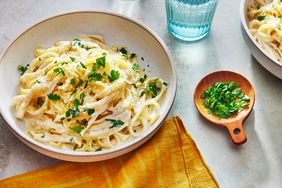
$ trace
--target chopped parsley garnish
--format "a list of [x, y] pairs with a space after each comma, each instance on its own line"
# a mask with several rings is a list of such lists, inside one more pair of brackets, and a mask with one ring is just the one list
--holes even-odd
[[100, 67], [100, 65], [98, 63], [94, 63], [92, 67], [92, 71], [97, 71]]
[[54, 101], [62, 99], [61, 98], [59, 95], [51, 93], [50, 92], [47, 96], [49, 100], [54, 100]]
[[81, 61], [80, 64], [82, 67], [82, 68], [86, 69], [88, 68], [84, 65], [86, 64], [83, 64]]
[[258, 19], [260, 21], [264, 20], [266, 17], [267, 16], [258, 16], [257, 20]]
[[29, 64], [25, 65], [27, 66], [19, 65], [18, 64], [18, 68], [17, 68], [21, 75], [22, 75], [28, 70]]
[[38, 80], [36, 80], [37, 83], [42, 83]]
[[90, 72], [88, 75], [88, 77], [90, 80], [90, 82], [95, 81], [100, 81], [102, 79], [102, 75], [98, 73], [94, 72]]
[[106, 60], [105, 56], [103, 56], [101, 57], [96, 59], [96, 63], [94, 63], [92, 67], [92, 71], [97, 71], [101, 66], [104, 67], [105, 67]]
[[144, 77], [139, 79], [140, 82], [143, 83], [145, 83], [143, 82], [147, 79], [147, 75], [145, 73]]
[[86, 88], [88, 84], [88, 79], [85, 84], [83, 89], [85, 89]]
[[73, 85], [75, 84], [75, 78], [73, 78], [70, 80], [70, 84]]
[[69, 127], [70, 129], [74, 131], [78, 134], [80, 134], [82, 130], [86, 128], [87, 124], [87, 122], [84, 124], [80, 122], [77, 120], [77, 124], [78, 123], [80, 124], [74, 127]]
[[122, 55], [127, 57], [127, 53], [128, 53], [126, 49], [123, 47], [122, 48], [118, 50]]
[[61, 82], [60, 82], [56, 85], [61, 86], [64, 84]]
[[167, 82], [163, 82], [163, 85], [167, 86], [169, 84]]
[[104, 72], [103, 71], [102, 76], [103, 78], [107, 78], [109, 76]]
[[72, 136], [69, 140], [71, 142], [75, 141], [74, 140]]
[[237, 86], [238, 85], [234, 82], [216, 82], [210, 87], [206, 90], [204, 92], [201, 96], [202, 99], [203, 97], [202, 103], [205, 107], [209, 109], [209, 113], [217, 116], [221, 118], [227, 118], [238, 113], [238, 111], [243, 109], [244, 107], [248, 105], [249, 100], [250, 100], [248, 96], [241, 92], [241, 88]]
[[136, 57], [136, 55], [137, 54], [133, 53], [130, 55], [130, 59], [132, 59]]
[[81, 79], [79, 79], [79, 81], [76, 87], [76, 88], [80, 87], [83, 83], [83, 80]]
[[43, 99], [40, 97], [38, 97], [37, 100], [37, 104], [41, 107], [44, 103]]
[[136, 84], [132, 84], [133, 87], [136, 88], [137, 88]]
[[65, 75], [65, 73], [62, 68], [58, 67], [54, 69], [54, 72], [58, 74], [56, 75], [60, 74]]
[[118, 53], [119, 51], [121, 55], [125, 57], [130, 59], [134, 59], [136, 56], [136, 54], [134, 53], [131, 54], [129, 53], [128, 52], [123, 46], [122, 48], [118, 49]]
[[110, 119], [105, 119], [105, 120], [110, 122], [111, 124], [112, 122], [112, 126], [109, 127], [110, 129], [115, 127], [119, 128], [120, 127], [124, 124], [124, 122], [120, 120]]
[[78, 145], [76, 143], [73, 148], [74, 152], [78, 147]]
[[118, 79], [119, 79], [120, 75], [120, 73], [118, 71], [112, 70], [110, 74], [109, 76], [108, 74], [108, 78], [110, 82], [112, 82]]
[[258, 4], [256, 7], [257, 11], [258, 10], [261, 8]]
[[75, 99], [73, 102], [75, 108], [79, 108], [78, 107], [80, 103], [78, 99]]
[[76, 58], [74, 57], [72, 57], [70, 56], [71, 61], [74, 62]]
[[78, 134], [81, 134], [79, 133], [83, 130], [81, 126], [79, 125], [75, 127], [70, 127], [70, 129], [74, 131]]
[[145, 79], [144, 81], [144, 78], [141, 78], [138, 80], [142, 83], [144, 83]]
[[156, 79], [152, 82], [147, 85], [146, 87], [141, 93], [140, 97], [147, 93], [148, 92], [151, 94], [152, 98], [155, 98], [160, 90], [161, 89], [157, 87], [157, 84], [158, 78]]
[[92, 115], [95, 111], [95, 109], [89, 108], [85, 108], [84, 111], [85, 111], [89, 114], [87, 115]]
[[42, 133], [41, 138], [45, 138], [45, 134], [43, 134]]
[[136, 63], [134, 63], [132, 67], [132, 68], [137, 74], [139, 71], [139, 65]]
[[71, 116], [73, 117], [77, 117], [79, 115], [80, 111], [78, 108], [74, 109], [70, 108], [66, 111], [65, 115], [67, 118]]
[[102, 151], [102, 148], [99, 148], [95, 150], [95, 152]]
[[84, 92], [80, 94], [80, 104], [83, 104], [85, 95]]
[[71, 42], [72, 47], [73, 46], [77, 46], [83, 48], [86, 46], [84, 45], [83, 42], [82, 43], [80, 39], [73, 39]]
[[77, 88], [76, 87], [72, 93], [73, 94], [77, 92]]
[[67, 118], [64, 117], [61, 117], [60, 120], [62, 121]]
[[103, 67], [105, 67], [105, 63], [106, 59], [105, 56], [103, 56], [101, 57], [96, 59], [96, 63]]

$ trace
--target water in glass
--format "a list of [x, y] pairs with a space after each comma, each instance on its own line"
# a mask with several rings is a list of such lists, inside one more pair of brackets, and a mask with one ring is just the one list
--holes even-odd
[[213, 17], [217, 2], [217, 0], [166, 0], [167, 17], [168, 31], [176, 37], [182, 40], [189, 41], [193, 41], [198, 40], [206, 36], [210, 29]]

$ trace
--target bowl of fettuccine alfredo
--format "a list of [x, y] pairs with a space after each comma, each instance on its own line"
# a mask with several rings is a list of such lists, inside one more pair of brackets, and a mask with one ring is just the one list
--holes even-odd
[[112, 13], [84, 11], [61, 14], [42, 21], [29, 28], [15, 39], [2, 55], [0, 66], [0, 87], [2, 95], [2, 102], [0, 106], [1, 113], [11, 131], [21, 140], [30, 147], [46, 155], [65, 160], [82, 162], [103, 160], [119, 156], [133, 150], [144, 143], [158, 130], [172, 105], [176, 90], [176, 77], [170, 53], [165, 45], [158, 36], [145, 26], [126, 17]]
[[276, 76], [282, 79], [282, 2], [279, 0], [242, 0], [241, 2], [240, 13], [242, 26], [242, 30], [243, 36], [251, 52], [255, 58], [263, 67]]

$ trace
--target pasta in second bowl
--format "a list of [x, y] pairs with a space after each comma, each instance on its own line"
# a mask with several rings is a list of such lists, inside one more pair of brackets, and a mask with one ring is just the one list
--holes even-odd
[[[0, 86], [4, 101], [0, 106], [2, 116], [9, 124], [12, 131], [24, 142], [37, 151], [56, 158], [73, 161], [92, 161], [103, 160], [118, 156], [128, 152], [141, 145], [155, 133], [171, 107], [175, 95], [176, 83], [174, 70], [169, 53], [161, 40], [146, 27], [122, 16], [101, 12], [80, 12], [61, 15], [45, 20], [32, 27], [17, 38], [3, 54], [0, 65], [1, 79]], [[19, 86], [16, 72], [17, 68], [22, 73]], [[33, 49], [38, 44], [42, 44], [47, 47], [38, 46], [34, 53], [35, 59], [32, 58]], [[75, 23], [72, 27], [68, 28], [65, 19]], [[48, 28], [54, 28], [45, 36], [41, 34]], [[132, 30], [136, 31], [134, 36], [129, 34]], [[104, 44], [117, 45], [112, 48]], [[110, 32], [116, 29], [120, 31], [117, 33]], [[92, 36], [93, 32], [99, 35]], [[93, 19], [98, 21], [93, 23]], [[30, 62], [29, 66], [25, 65]]]
[[282, 65], [281, 58], [282, 52], [280, 48], [282, 48], [281, 44], [282, 40], [282, 32], [281, 25], [282, 27], [281, 13], [282, 3], [278, 0], [242, 0], [241, 2], [240, 13], [242, 26], [242, 30], [243, 36], [252, 54], [260, 64], [270, 72], [281, 79], [282, 79]]
[[250, 31], [254, 38], [257, 42], [266, 52], [268, 54], [282, 64], [282, 44], [281, 46], [282, 40], [282, 3], [280, 0], [266, 1], [259, 0], [255, 0], [249, 4], [248, 9], [248, 16], [250, 20], [249, 27]]

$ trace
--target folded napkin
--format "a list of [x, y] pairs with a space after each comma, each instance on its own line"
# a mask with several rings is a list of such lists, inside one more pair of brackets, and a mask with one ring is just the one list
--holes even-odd
[[179, 117], [173, 117], [166, 120], [158, 132], [151, 139], [138, 149], [120, 157], [100, 162], [83, 163], [63, 162], [57, 165], [16, 176], [0, 181], [0, 188], [5, 187], [83, 187], [171, 187], [180, 187], [207, 188], [218, 187], [216, 180], [205, 163], [197, 147], [189, 134], [185, 130], [183, 123]]

